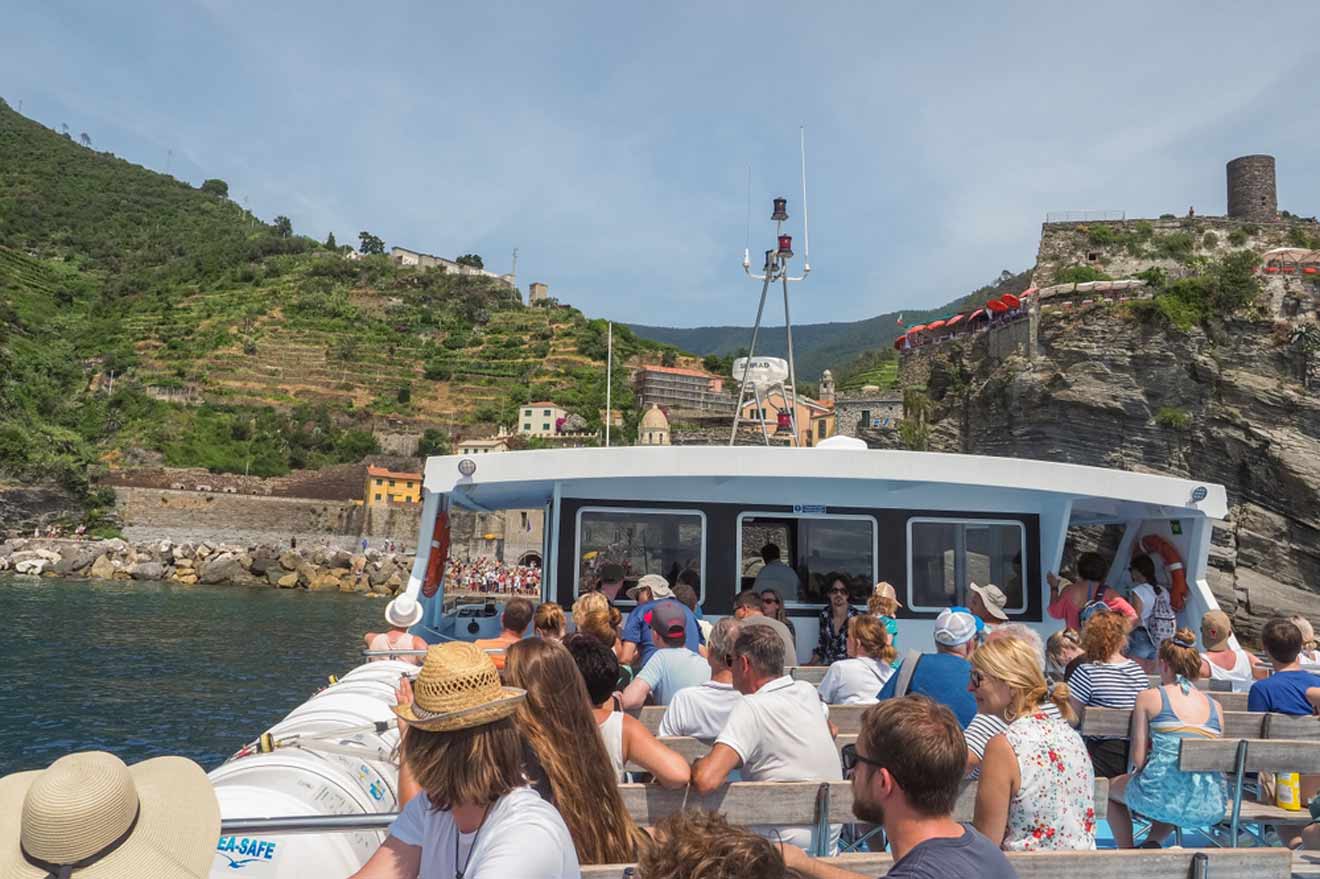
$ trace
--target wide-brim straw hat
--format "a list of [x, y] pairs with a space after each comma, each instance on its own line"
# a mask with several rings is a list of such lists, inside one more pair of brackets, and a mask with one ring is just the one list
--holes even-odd
[[456, 641], [430, 647], [420, 672], [412, 684], [414, 698], [412, 704], [395, 706], [395, 713], [410, 725], [424, 730], [438, 732], [455, 731], [485, 725], [511, 716], [526, 697], [526, 691], [501, 685], [499, 674], [491, 658], [473, 643]]
[[183, 757], [160, 757], [128, 766], [111, 753], [85, 752], [64, 756], [44, 770], [22, 772], [0, 778], [0, 877], [7, 879], [43, 879], [57, 870], [31, 863], [26, 856], [53, 866], [93, 861], [72, 871], [75, 879], [149, 879], [169, 877], [207, 877], [210, 873], [220, 832], [220, 811], [212, 785], [199, 765]]
[[872, 597], [888, 599], [893, 600], [898, 607], [903, 607], [902, 603], [899, 601], [895, 587], [887, 581], [881, 581], [874, 584]]
[[414, 597], [405, 593], [395, 598], [388, 603], [385, 610], [385, 619], [392, 626], [407, 628], [417, 624], [422, 618], [424, 610]]

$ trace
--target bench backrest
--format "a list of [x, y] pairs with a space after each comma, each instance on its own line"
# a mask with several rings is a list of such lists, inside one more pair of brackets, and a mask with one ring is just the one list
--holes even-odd
[[[861, 716], [869, 706], [865, 704], [856, 704], [852, 705], [830, 705], [830, 719], [836, 726], [841, 734], [855, 734], [860, 732]], [[653, 734], [657, 733], [662, 718], [666, 709], [664, 706], [647, 706], [633, 712], [639, 719]]]
[[[686, 789], [668, 790], [655, 785], [627, 784], [618, 786], [625, 805], [634, 821], [641, 826], [652, 826], [668, 815], [687, 809], [702, 809], [722, 812], [732, 824], [815, 824], [817, 817], [817, 806], [823, 786], [828, 788], [828, 815], [831, 823], [848, 823], [856, 820], [852, 810], [852, 790], [850, 782], [808, 782], [738, 782], [727, 784], [705, 796]], [[960, 792], [953, 814], [956, 820], [967, 822], [973, 820], [977, 783], [969, 782]], [[1108, 796], [1108, 780], [1097, 779], [1094, 802], [1097, 814], [1104, 814]]]
[[[690, 762], [708, 753], [711, 749], [711, 745], [699, 739], [688, 737], [661, 737], [659, 741], [674, 750]], [[836, 740], [836, 747], [840, 749], [848, 744], [854, 744], [857, 738], [856, 734], [840, 734]], [[631, 771], [644, 771], [639, 767], [631, 763], [627, 768]]]
[[[1007, 853], [1007, 857], [1020, 879], [1057, 879], [1062, 876], [1082, 875], [1092, 879], [1184, 879], [1193, 875], [1193, 860], [1199, 855], [1207, 858], [1208, 874], [1213, 879], [1291, 879], [1293, 863], [1292, 852], [1283, 848], [1250, 848], [1195, 850], [1183, 849], [1017, 852]], [[892, 857], [886, 853], [854, 853], [820, 860], [825, 863], [868, 876], [884, 876], [892, 865]], [[628, 865], [604, 865], [582, 867], [582, 879], [624, 879]]]
[[787, 673], [795, 680], [807, 682], [818, 686], [829, 666], [793, 666], [786, 669]]
[[[1296, 717], [1274, 714], [1225, 711], [1222, 716], [1223, 739], [1255, 739], [1278, 738], [1309, 740], [1320, 740], [1320, 721], [1313, 717]], [[1132, 711], [1089, 707], [1084, 709], [1081, 725], [1081, 733], [1086, 736], [1111, 736], [1129, 738]]]
[[[1308, 774], [1320, 774], [1320, 741], [1312, 741], [1281, 739], [1245, 739], [1247, 749], [1243, 769], [1247, 772], [1293, 771]], [[1179, 768], [1185, 771], [1213, 771], [1231, 773], [1235, 771], [1239, 740], [1222, 739], [1214, 740], [1186, 739], [1180, 743]]]

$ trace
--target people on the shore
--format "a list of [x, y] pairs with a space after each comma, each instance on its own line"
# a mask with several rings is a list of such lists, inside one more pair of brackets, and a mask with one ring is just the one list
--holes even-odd
[[451, 641], [430, 649], [408, 700], [395, 707], [404, 731], [401, 743], [402, 769], [421, 787], [422, 793], [409, 800], [389, 830], [389, 837], [352, 879], [451, 879], [462, 874], [471, 877], [517, 876], [532, 879], [578, 879], [580, 868], [574, 840], [558, 810], [529, 787], [524, 772], [523, 720], [515, 718], [527, 695], [524, 690], [503, 686], [491, 657], [469, 642]]
[[1160, 687], [1139, 693], [1134, 710], [1129, 762], [1135, 769], [1110, 781], [1108, 820], [1116, 842], [1121, 849], [1134, 847], [1132, 813], [1137, 813], [1151, 823], [1145, 846], [1157, 846], [1177, 826], [1212, 826], [1224, 818], [1226, 803], [1226, 786], [1223, 774], [1215, 772], [1184, 772], [1178, 767], [1181, 742], [1186, 739], [1219, 739], [1222, 733], [1222, 714], [1219, 702], [1195, 687], [1202, 667], [1193, 631], [1182, 628], [1159, 646]]
[[[598, 725], [583, 678], [566, 646], [558, 642], [527, 638], [509, 648], [506, 676], [510, 684], [526, 690], [526, 699], [518, 705], [516, 721], [528, 746], [527, 774], [542, 797], [555, 805], [569, 830], [581, 865], [634, 862], [646, 835], [631, 820], [618, 789], [618, 777]], [[522, 875], [515, 869], [506, 875]]]
[[512, 594], [539, 595], [542, 572], [538, 566], [511, 564], [488, 558], [482, 557], [477, 559], [462, 561], [451, 558], [447, 561], [445, 573], [446, 592], [473, 592], [491, 594]]
[[654, 829], [654, 843], [639, 857], [635, 879], [779, 879], [797, 878], [788, 872], [779, 846], [743, 827], [731, 823], [718, 812], [691, 809], [672, 814], [661, 820]]
[[782, 623], [764, 613], [764, 604], [758, 592], [754, 588], [742, 591], [735, 598], [733, 608], [734, 617], [742, 623], [744, 627], [759, 626], [771, 629], [779, 636], [784, 647], [785, 661], [787, 665], [796, 665], [797, 655], [795, 638], [788, 628]]
[[1006, 850], [1094, 849], [1096, 816], [1094, 802], [1095, 775], [1084, 743], [1070, 724], [1075, 721], [1066, 684], [1049, 685], [1042, 674], [1040, 657], [1031, 643], [1016, 637], [994, 639], [976, 650], [970, 659], [973, 667], [970, 684], [981, 716], [1002, 720], [1005, 729], [988, 740], [981, 763], [974, 824], [979, 831]]
[[[693, 763], [692, 784], [697, 791], [706, 795], [727, 781], [730, 772], [739, 768], [745, 781], [842, 781], [840, 765], [828, 719], [828, 707], [820, 702], [814, 687], [785, 674], [783, 641], [765, 626], [743, 625], [733, 645], [733, 684], [744, 696], [735, 706], [710, 752]], [[748, 827], [753, 831], [804, 849], [816, 846], [816, 828], [810, 825], [758, 826]], [[836, 847], [840, 826], [832, 824], [829, 840], [820, 840], [831, 853]]]
[[659, 736], [690, 736], [712, 745], [726, 725], [729, 716], [743, 696], [734, 685], [732, 668], [734, 644], [741, 629], [741, 623], [733, 617], [724, 617], [714, 625], [707, 646], [707, 661], [710, 671], [710, 679], [701, 685], [680, 690], [668, 704], [659, 727]]
[[894, 672], [893, 664], [897, 654], [891, 643], [884, 623], [880, 618], [869, 615], [858, 615], [850, 620], [847, 627], [847, 658], [830, 665], [817, 688], [821, 701], [829, 705], [844, 704], [872, 704], [878, 701], [878, 695]]
[[[1150, 687], [1147, 673], [1136, 663], [1124, 655], [1129, 629], [1128, 623], [1122, 615], [1105, 611], [1093, 614], [1082, 629], [1080, 639], [1086, 658], [1073, 672], [1067, 681], [1074, 710], [1080, 714], [1083, 707], [1092, 706], [1132, 711], [1140, 693]], [[1096, 736], [1085, 739], [1097, 777], [1114, 778], [1125, 773], [1128, 767], [1129, 741], [1126, 737]]]
[[675, 599], [668, 581], [660, 575], [649, 574], [640, 578], [638, 585], [629, 590], [630, 595], [641, 595], [644, 588], [652, 597], [638, 603], [628, 614], [623, 626], [621, 637], [623, 647], [620, 653], [620, 661], [625, 664], [635, 664], [638, 669], [643, 668], [658, 648], [652, 637], [651, 615], [658, 602], [668, 602], [680, 609], [685, 618], [684, 637], [684, 647], [698, 653], [702, 642], [699, 626], [691, 610]]
[[88, 876], [103, 879], [136, 879], [139, 875], [199, 879], [210, 876], [217, 850], [223, 853], [225, 840], [220, 837], [220, 810], [214, 790], [203, 769], [191, 760], [175, 756], [158, 757], [131, 765], [106, 752], [92, 751], [64, 755], [45, 769], [19, 772], [0, 779], [0, 874], [15, 879]]
[[[404, 592], [386, 604], [384, 616], [390, 628], [385, 632], [379, 633], [371, 632], [364, 635], [366, 649], [375, 651], [388, 650], [425, 650], [429, 646], [425, 640], [410, 633], [410, 629], [421, 621], [424, 610], [412, 595]], [[392, 656], [383, 655], [370, 657], [369, 661], [387, 660], [392, 659], [417, 665], [422, 665], [422, 657], [417, 655], [400, 655]]]
[[699, 685], [710, 679], [710, 666], [704, 657], [685, 648], [687, 617], [684, 612], [685, 608], [677, 601], [660, 601], [653, 605], [650, 622], [653, 640], [660, 645], [652, 654], [632, 681], [621, 693], [621, 703], [624, 711], [639, 708], [650, 699], [654, 704], [666, 706], [682, 689]]
[[796, 640], [796, 634], [795, 627], [784, 606], [783, 599], [777, 589], [766, 589], [759, 592], [762, 602], [763, 615], [781, 622], [787, 628], [791, 636]]
[[611, 650], [592, 637], [583, 633], [574, 633], [563, 642], [571, 655], [583, 679], [600, 735], [618, 780], [624, 781], [627, 766], [631, 763], [650, 773], [660, 785], [672, 788], [684, 787], [690, 781], [690, 767], [686, 759], [660, 742], [637, 718], [622, 711], [614, 696], [619, 673], [618, 661]]
[[1254, 682], [1268, 675], [1268, 670], [1253, 653], [1232, 645], [1233, 630], [1231, 620], [1227, 614], [1220, 610], [1213, 610], [1204, 615], [1201, 622], [1202, 660], [1202, 676], [1213, 682], [1226, 683], [1232, 692], [1249, 692]]
[[[887, 879], [956, 879], [975, 876], [981, 879], [1016, 879], [1017, 875], [1000, 848], [970, 825], [960, 824], [951, 816], [962, 784], [966, 747], [959, 721], [949, 708], [921, 695], [911, 695], [874, 705], [864, 713], [857, 743], [843, 748], [843, 764], [851, 774], [854, 813], [860, 820], [883, 825], [894, 861], [886, 873]], [[788, 866], [809, 879], [867, 879], [871, 878], [814, 860], [792, 845], [781, 846]]]
[[980, 585], [972, 582], [969, 587], [968, 610], [990, 628], [1008, 622], [1009, 618], [1006, 610], [1008, 599], [1002, 590], [994, 584]]
[[859, 613], [850, 602], [848, 582], [842, 574], [831, 574], [827, 578], [827, 605], [820, 611], [818, 643], [808, 663], [814, 665], [821, 664], [828, 665], [847, 658], [847, 629], [849, 621]]
[[757, 573], [752, 587], [758, 594], [767, 589], [774, 589], [779, 591], [781, 595], [794, 599], [798, 598], [801, 582], [796, 572], [781, 560], [781, 550], [777, 544], [770, 542], [761, 547], [760, 554], [763, 565]]
[[[934, 636], [937, 651], [932, 654], [916, 654], [905, 658], [880, 691], [878, 699], [883, 701], [913, 693], [927, 696], [949, 707], [964, 727], [971, 722], [976, 713], [976, 703], [968, 688], [972, 668], [968, 660], [976, 646], [977, 625], [974, 617], [966, 611], [947, 609], [936, 618]], [[902, 666], [913, 663], [906, 672]]]
[[505, 653], [509, 647], [523, 639], [532, 620], [534, 613], [533, 605], [527, 598], [513, 597], [506, 602], [501, 619], [502, 631], [497, 637], [490, 639], [479, 639], [473, 642], [478, 647], [490, 653], [497, 669], [501, 670], [505, 669]]
[[538, 638], [561, 641], [564, 637], [566, 632], [566, 617], [561, 606], [554, 602], [544, 602], [536, 607], [533, 616], [533, 628]]

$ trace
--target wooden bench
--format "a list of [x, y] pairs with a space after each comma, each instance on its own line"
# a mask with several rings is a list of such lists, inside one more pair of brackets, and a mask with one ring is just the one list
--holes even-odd
[[[856, 819], [852, 811], [853, 800], [851, 781], [800, 782], [736, 782], [727, 784], [704, 796], [691, 789], [666, 789], [652, 784], [621, 784], [619, 788], [625, 806], [634, 822], [641, 826], [652, 826], [669, 815], [689, 809], [697, 809], [721, 812], [730, 823], [738, 825], [813, 825], [821, 828], [821, 838], [828, 834], [826, 825], [853, 823]], [[976, 781], [964, 784], [954, 807], [953, 816], [957, 821], [970, 822], [975, 812]], [[1097, 779], [1094, 795], [1096, 814], [1103, 814], [1107, 807], [1108, 779]]]
[[[1295, 857], [1288, 850], [1279, 848], [1245, 848], [1198, 850], [1180, 849], [1022, 852], [1006, 853], [1020, 879], [1057, 879], [1061, 877], [1083, 875], [1091, 879], [1291, 879]], [[826, 863], [870, 877], [885, 875], [893, 864], [888, 853], [854, 853], [822, 860]], [[602, 865], [582, 867], [582, 879], [624, 879], [632, 876], [631, 865]]]
[[1248, 772], [1297, 772], [1305, 774], [1320, 774], [1320, 743], [1314, 740], [1244, 738], [1213, 740], [1186, 739], [1180, 743], [1179, 768], [1185, 771], [1221, 772], [1228, 775], [1230, 788], [1229, 821], [1232, 845], [1236, 846], [1239, 824], [1309, 824], [1310, 814], [1305, 805], [1301, 811], [1286, 810], [1271, 804], [1243, 800], [1243, 776]]
[[[1249, 739], [1291, 739], [1311, 741], [1320, 740], [1320, 720], [1314, 717], [1298, 717], [1276, 714], [1226, 711], [1222, 715], [1223, 730], [1222, 735], [1224, 740]], [[1086, 707], [1083, 712], [1080, 729], [1083, 736], [1103, 736], [1129, 738], [1132, 711], [1126, 710]]]
[[[660, 737], [659, 741], [674, 750], [690, 762], [708, 753], [711, 749], [711, 745], [699, 739], [688, 737]], [[836, 747], [840, 749], [849, 744], [856, 744], [857, 734], [840, 734], [835, 741]], [[644, 771], [641, 767], [629, 763], [627, 770], [636, 772]]]
[[[831, 705], [829, 715], [830, 721], [835, 724], [840, 734], [855, 734], [860, 732], [861, 716], [870, 705], [862, 704], [852, 705]], [[631, 712], [655, 735], [658, 731], [660, 723], [666, 709], [665, 706], [647, 706]]]
[[786, 668], [786, 672], [795, 680], [808, 682], [814, 686], [818, 686], [829, 666], [792, 666]]

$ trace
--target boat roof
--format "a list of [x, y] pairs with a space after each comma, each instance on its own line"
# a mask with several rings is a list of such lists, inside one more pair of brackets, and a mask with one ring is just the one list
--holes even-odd
[[1074, 522], [1089, 518], [1099, 522], [1129, 518], [1186, 517], [1224, 518], [1227, 514], [1226, 492], [1222, 485], [1154, 474], [1016, 458], [892, 450], [745, 446], [657, 446], [513, 451], [467, 459], [477, 468], [469, 478], [459, 472], [460, 455], [433, 457], [426, 461], [424, 487], [431, 493], [450, 493], [458, 505], [476, 509], [508, 509], [541, 507], [553, 496], [557, 482], [564, 496], [634, 497], [638, 500], [679, 501], [709, 494], [730, 503], [739, 500], [739, 487], [755, 487], [762, 496], [770, 486], [784, 493], [781, 497], [830, 496], [831, 488], [846, 485], [854, 491], [860, 482], [877, 497], [902, 489], [906, 507], [923, 508], [923, 487], [945, 495], [954, 487], [962, 497], [993, 497], [1006, 491], [1052, 496], [1038, 500], [1072, 501]]

